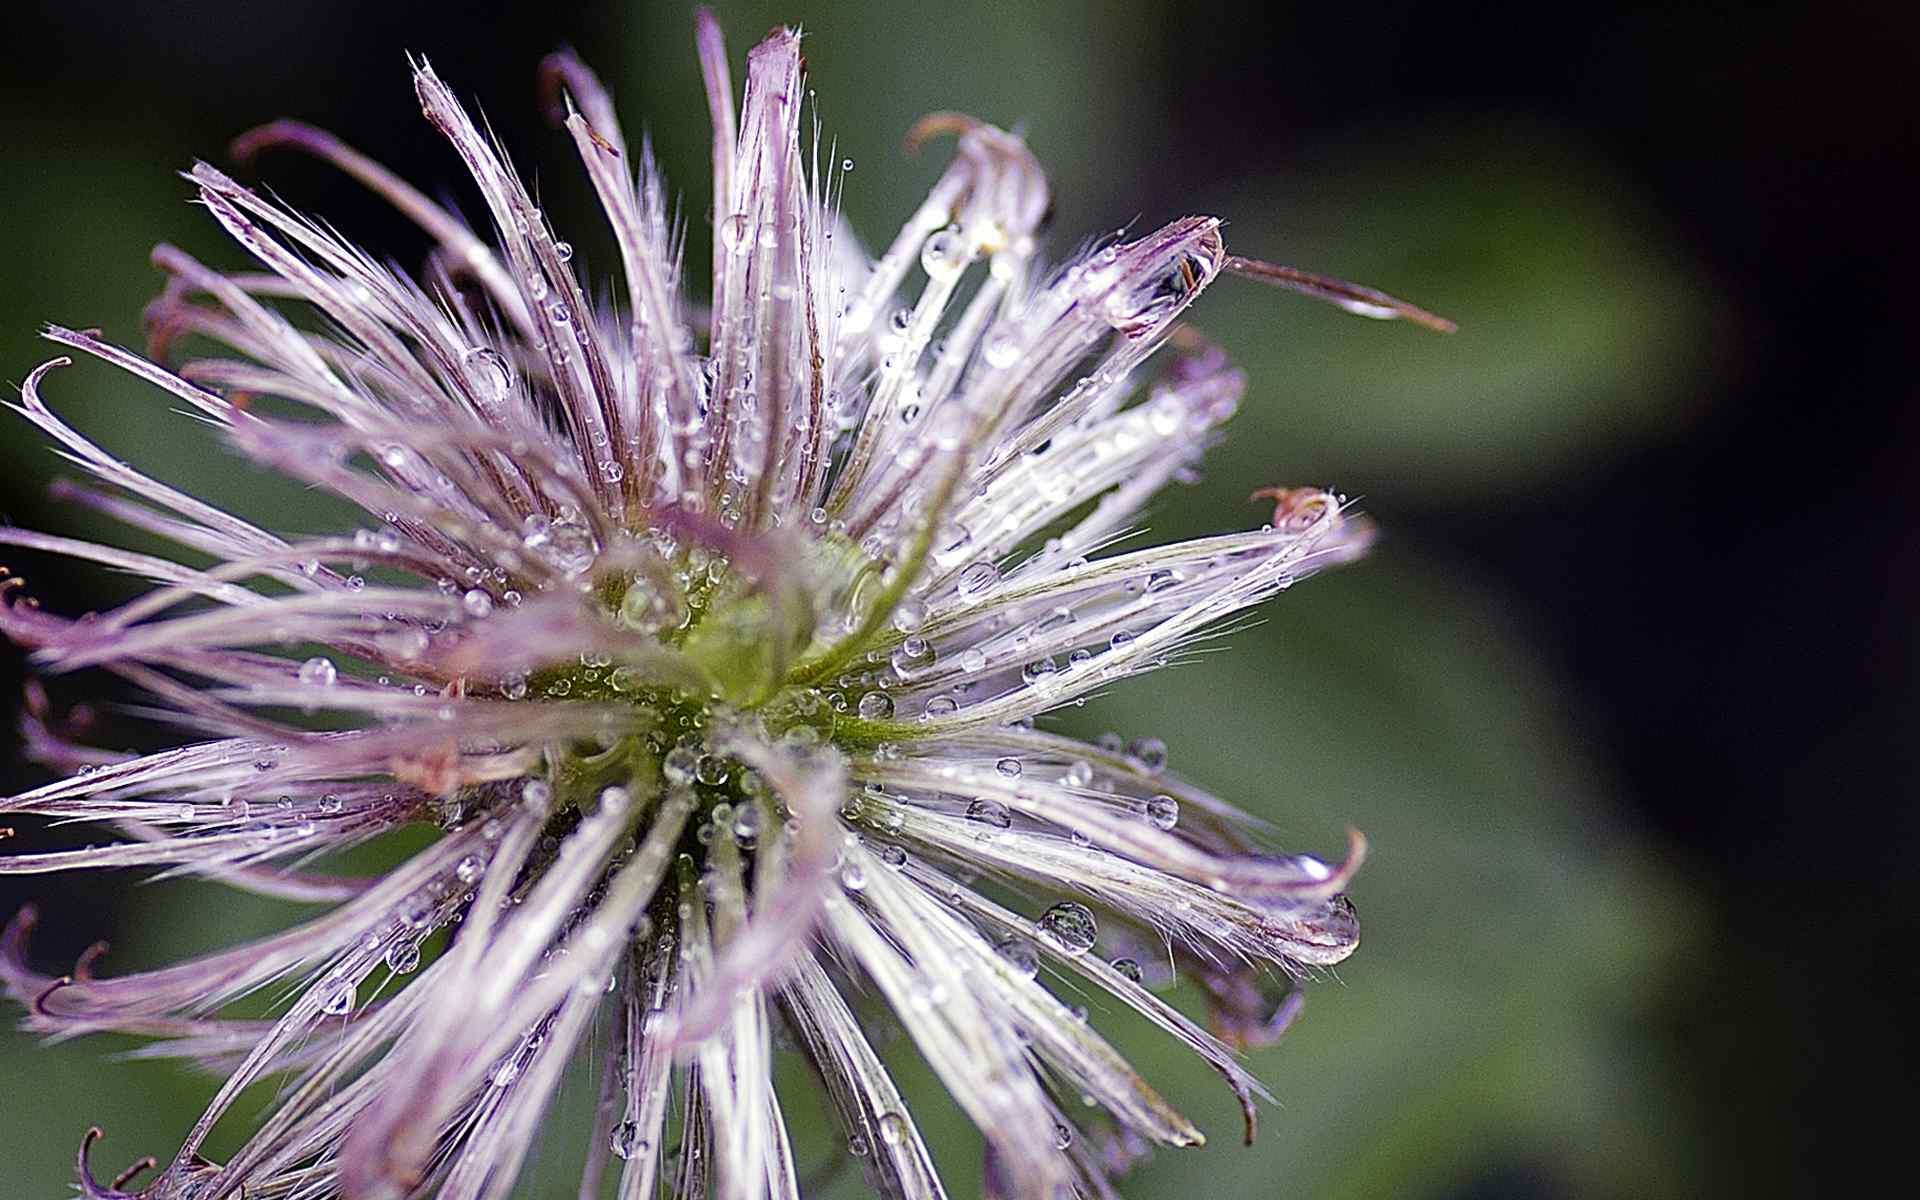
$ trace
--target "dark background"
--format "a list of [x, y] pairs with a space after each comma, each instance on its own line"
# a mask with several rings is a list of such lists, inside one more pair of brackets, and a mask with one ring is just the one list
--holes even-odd
[[[869, 245], [884, 242], [939, 166], [936, 152], [902, 158], [897, 139], [921, 111], [957, 107], [1026, 131], [1059, 193], [1055, 254], [1102, 230], [1201, 210], [1227, 215], [1234, 249], [1376, 283], [1459, 319], [1452, 340], [1350, 319], [1228, 279], [1195, 315], [1248, 366], [1256, 386], [1203, 482], [1155, 509], [1158, 534], [1245, 526], [1244, 493], [1262, 484], [1330, 481], [1362, 496], [1387, 533], [1374, 562], [1291, 593], [1211, 663], [1138, 683], [1066, 723], [1165, 735], [1181, 769], [1275, 819], [1292, 839], [1330, 849], [1347, 819], [1373, 834], [1377, 855], [1356, 892], [1371, 938], [1287, 1043], [1254, 1064], [1283, 1098], [1260, 1148], [1161, 1157], [1129, 1194], [1518, 1196], [1808, 1194], [1903, 1163], [1914, 1103], [1916, 622], [1915, 124], [1920, 18], [1914, 5], [1511, 6], [1471, 4], [838, 4], [720, 5], [736, 59], [776, 19], [803, 24], [824, 127], [855, 162], [845, 206]], [[704, 112], [683, 5], [320, 3], [26, 3], [0, 9], [0, 375], [14, 385], [43, 357], [38, 322], [95, 325], [136, 344], [138, 308], [158, 285], [144, 254], [163, 238], [238, 267], [174, 173], [252, 124], [284, 114], [318, 122], [471, 210], [455, 161], [417, 114], [403, 52], [421, 52], [488, 116], [593, 264], [610, 258], [565, 142], [541, 123], [531, 81], [540, 55], [569, 42], [606, 76], [633, 130], [649, 128], [686, 203], [695, 263], [707, 238]], [[40, 1049], [0, 1035], [0, 1174], [6, 1195], [64, 1196], [70, 1149], [91, 1120], [109, 1126], [114, 1160], [166, 1150], [212, 1087], [173, 1067], [107, 1062], [118, 1043]], [[34, 897], [51, 910], [36, 951], [51, 968], [103, 935], [117, 942], [106, 970], [150, 964], [285, 920], [184, 886], [41, 878], [0, 880], [0, 909]], [[299, 524], [298, 495], [268, 495], [134, 381], [79, 367], [49, 381], [55, 407], [160, 475]], [[283, 156], [244, 171], [411, 266], [419, 236], [321, 167]], [[22, 422], [0, 429], [0, 512], [14, 523], [83, 535], [103, 527], [44, 498], [58, 464]], [[67, 612], [101, 606], [129, 585], [42, 558], [16, 557], [38, 597]], [[1141, 1042], [1141, 1061], [1200, 1087], [1189, 1067]], [[6, 753], [8, 791], [43, 778]], [[4, 652], [0, 685], [17, 697], [18, 654]], [[536, 1175], [526, 1195], [572, 1194]]]

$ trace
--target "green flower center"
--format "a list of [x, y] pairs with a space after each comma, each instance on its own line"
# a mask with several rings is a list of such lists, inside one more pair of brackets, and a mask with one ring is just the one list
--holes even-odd
[[727, 732], [750, 720], [763, 736], [800, 745], [830, 744], [847, 754], [861, 754], [917, 735], [916, 722], [892, 719], [890, 655], [901, 640], [899, 632], [868, 617], [838, 623], [849, 628], [840, 640], [823, 646], [816, 632], [821, 605], [838, 600], [846, 611], [863, 612], [863, 591], [870, 604], [898, 604], [879, 570], [861, 555], [851, 568], [832, 544], [814, 544], [805, 560], [774, 583], [750, 579], [724, 558], [695, 550], [670, 570], [625, 572], [596, 580], [592, 596], [612, 624], [648, 637], [692, 683], [665, 683], [649, 664], [598, 651], [533, 672], [510, 691], [532, 703], [597, 703], [629, 708], [636, 718], [608, 738], [579, 740], [548, 752], [558, 812], [579, 812], [607, 787], [625, 787], [639, 795], [691, 794], [698, 805], [683, 848], [698, 860], [721, 833], [745, 849], [781, 817], [760, 775], [721, 748]]

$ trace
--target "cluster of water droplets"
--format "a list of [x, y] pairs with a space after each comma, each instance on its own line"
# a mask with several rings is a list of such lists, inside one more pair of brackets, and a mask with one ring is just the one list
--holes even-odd
[[567, 578], [579, 577], [592, 567], [602, 550], [592, 532], [573, 509], [564, 509], [556, 519], [536, 514], [524, 518], [521, 541], [525, 549], [545, 560]]

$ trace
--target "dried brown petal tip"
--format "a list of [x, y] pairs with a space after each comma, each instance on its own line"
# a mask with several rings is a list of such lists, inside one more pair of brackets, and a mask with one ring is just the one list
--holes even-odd
[[101, 940], [93, 943], [80, 954], [71, 973], [73, 980], [80, 983], [87, 983], [93, 981], [92, 966], [110, 949], [108, 941]]
[[1338, 499], [1321, 488], [1269, 486], [1253, 491], [1249, 500], [1271, 499], [1276, 504], [1270, 522], [1275, 531], [1300, 532], [1319, 522], [1331, 511], [1337, 511]]
[[913, 154], [934, 138], [945, 135], [961, 136], [978, 128], [983, 124], [979, 119], [957, 111], [936, 111], [925, 115], [915, 122], [903, 138], [902, 146], [905, 153]]
[[158, 1166], [158, 1159], [150, 1155], [137, 1160], [113, 1179], [109, 1186], [109, 1191], [119, 1191], [140, 1174]]
[[250, 128], [231, 140], [228, 147], [228, 157], [237, 163], [248, 163], [264, 149], [290, 143], [309, 143], [331, 139], [320, 130], [302, 122], [282, 119]]

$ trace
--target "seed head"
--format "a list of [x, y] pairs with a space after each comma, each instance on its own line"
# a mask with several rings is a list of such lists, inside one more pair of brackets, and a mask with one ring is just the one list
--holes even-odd
[[[1218, 1070], [1253, 1123], [1258, 1086], [1234, 1052], [1277, 1036], [1299, 1009], [1298, 982], [1354, 951], [1358, 925], [1344, 892], [1364, 850], [1356, 833], [1339, 863], [1273, 852], [1249, 818], [1170, 771], [1158, 740], [1082, 742], [1036, 728], [1036, 718], [1180, 656], [1234, 614], [1365, 548], [1368, 528], [1324, 488], [1271, 489], [1272, 524], [1171, 545], [1124, 548], [1143, 501], [1187, 472], [1240, 400], [1245, 380], [1183, 317], [1225, 269], [1386, 315], [1438, 320], [1378, 293], [1226, 254], [1219, 220], [1195, 215], [1045, 267], [1036, 238], [1050, 206], [1046, 178], [1019, 137], [953, 113], [927, 118], [908, 138], [956, 137], [955, 158], [883, 253], [870, 257], [838, 214], [845, 179], [804, 117], [799, 36], [779, 29], [752, 50], [738, 99], [717, 25], [703, 12], [697, 38], [715, 130], [711, 309], [687, 301], [683, 240], [647, 147], [629, 145], [595, 77], [568, 53], [543, 65], [544, 95], [591, 179], [621, 258], [611, 299], [581, 282], [570, 246], [430, 65], [414, 69], [419, 104], [471, 173], [487, 221], [475, 229], [326, 132], [278, 121], [235, 142], [240, 160], [287, 147], [320, 156], [388, 199], [436, 244], [416, 279], [204, 162], [187, 173], [201, 203], [258, 265], [225, 272], [163, 245], [147, 356], [56, 326], [49, 339], [123, 369], [191, 408], [248, 460], [357, 505], [366, 523], [333, 536], [284, 536], [141, 473], [66, 425], [42, 399], [55, 358], [29, 374], [17, 408], [91, 478], [61, 493], [178, 547], [178, 558], [7, 528], [0, 543], [95, 561], [149, 580], [139, 599], [77, 621], [43, 610], [7, 577], [0, 624], [49, 673], [98, 667], [144, 691], [180, 744], [143, 756], [97, 750], [35, 690], [26, 709], [29, 749], [66, 777], [0, 803], [0, 811], [108, 826], [116, 840], [77, 850], [13, 841], [0, 873], [143, 867], [331, 907], [287, 931], [160, 970], [100, 977], [90, 955], [59, 978], [27, 965], [28, 910], [0, 938], [0, 973], [42, 1033], [132, 1032], [225, 1078], [178, 1152], [100, 1185], [80, 1158], [86, 1196], [186, 1200], [506, 1196], [566, 1067], [591, 1046], [600, 1093], [581, 1196], [618, 1174], [621, 1197], [797, 1195], [795, 1159], [772, 1078], [777, 1029], [808, 1059], [864, 1172], [884, 1195], [943, 1196], [930, 1151], [868, 1031], [888, 1011], [986, 1138], [988, 1188], [1005, 1197], [1093, 1195], [1148, 1147], [1203, 1141], [1064, 997], [1093, 990], [1135, 1011]], [[441, 834], [383, 875], [342, 875], [331, 852], [427, 821]], [[273, 1107], [226, 1164], [203, 1157], [205, 1138], [248, 1084], [280, 1079]], [[1205, 985], [1211, 1032], [1156, 993], [1177, 971]], [[228, 1016], [232, 1003], [265, 988], [287, 999], [263, 1019]]]

